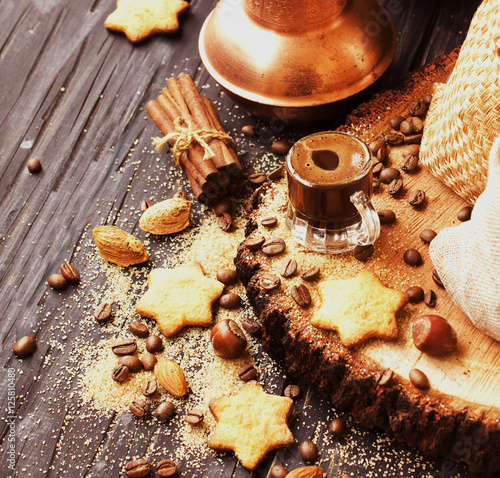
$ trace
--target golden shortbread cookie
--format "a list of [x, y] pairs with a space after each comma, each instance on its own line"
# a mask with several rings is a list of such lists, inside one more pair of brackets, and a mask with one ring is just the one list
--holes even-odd
[[189, 8], [189, 3], [182, 0], [117, 0], [117, 8], [106, 19], [104, 25], [108, 30], [123, 32], [131, 42], [136, 43], [141, 41], [157, 33], [169, 33], [177, 31], [179, 27], [178, 15]]
[[136, 304], [136, 311], [141, 315], [156, 320], [163, 335], [169, 337], [175, 334], [185, 326], [209, 326], [212, 322], [212, 305], [221, 295], [224, 285], [219, 281], [205, 277], [199, 264], [192, 262], [173, 269], [153, 269], [148, 276], [149, 289]]
[[252, 381], [245, 384], [237, 394], [220, 398], [210, 403], [210, 409], [217, 422], [215, 430], [209, 440], [209, 445], [212, 449], [224, 451], [232, 450], [245, 468], [252, 470], [256, 468], [269, 451], [293, 444], [294, 438], [287, 424], [288, 419], [292, 409], [293, 400], [288, 397], [267, 394], [257, 382]]
[[319, 284], [318, 289], [321, 300], [321, 306], [313, 315], [310, 321], [313, 326], [329, 330], [336, 330], [342, 343], [348, 347], [356, 345], [370, 338], [392, 339], [397, 337], [398, 329], [395, 315], [410, 300], [407, 294], [385, 287], [375, 273], [365, 269], [350, 279], [331, 279]]

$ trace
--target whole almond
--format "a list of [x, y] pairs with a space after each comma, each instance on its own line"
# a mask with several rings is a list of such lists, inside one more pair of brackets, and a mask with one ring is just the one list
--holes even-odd
[[293, 470], [287, 474], [285, 478], [323, 478], [323, 471], [321, 467], [315, 466], [306, 466], [308, 467], [303, 467]]
[[176, 397], [183, 397], [187, 392], [187, 385], [184, 373], [179, 365], [171, 359], [161, 359], [156, 364], [154, 368], [154, 372], [157, 380], [170, 394]]
[[139, 225], [142, 230], [158, 235], [172, 234], [179, 232], [188, 227], [192, 203], [186, 199], [180, 198], [171, 198], [155, 204], [147, 208], [140, 218]]
[[139, 239], [115, 226], [99, 226], [92, 231], [95, 243], [101, 256], [108, 261], [123, 267], [141, 263], [148, 260], [149, 256], [143, 244]]

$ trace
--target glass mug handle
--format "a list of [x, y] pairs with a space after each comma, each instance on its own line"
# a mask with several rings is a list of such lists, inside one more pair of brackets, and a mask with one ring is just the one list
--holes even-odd
[[358, 191], [352, 195], [351, 194], [350, 200], [357, 209], [362, 218], [362, 222], [360, 226], [358, 235], [353, 238], [353, 242], [357, 245], [361, 245], [363, 246], [372, 244], [380, 235], [380, 220], [371, 200], [363, 191]]

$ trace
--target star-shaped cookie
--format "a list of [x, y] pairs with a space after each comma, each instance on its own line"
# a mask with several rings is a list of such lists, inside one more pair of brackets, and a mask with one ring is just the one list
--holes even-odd
[[212, 305], [221, 295], [224, 285], [216, 280], [205, 277], [199, 264], [192, 262], [173, 269], [153, 269], [148, 276], [149, 289], [136, 304], [136, 311], [141, 315], [156, 320], [163, 335], [169, 337], [175, 334], [185, 326], [209, 326], [212, 322]]
[[385, 287], [375, 273], [365, 269], [350, 279], [330, 279], [320, 284], [318, 290], [321, 300], [321, 306], [312, 316], [310, 322], [315, 327], [331, 330], [336, 330], [342, 343], [349, 348], [373, 337], [388, 339], [397, 338], [398, 330], [395, 314], [408, 302], [409, 298], [407, 294]]
[[209, 446], [216, 450], [233, 450], [244, 467], [251, 470], [255, 469], [267, 453], [272, 450], [293, 444], [294, 438], [286, 422], [292, 410], [293, 400], [288, 397], [267, 394], [257, 382], [252, 381], [245, 384], [237, 394], [223, 397], [210, 403], [210, 409], [217, 422], [216, 428], [209, 440]]
[[134, 43], [140, 42], [156, 33], [167, 33], [177, 31], [179, 27], [178, 15], [189, 8], [189, 3], [181, 0], [117, 0], [117, 8], [106, 18], [104, 25], [108, 30], [124, 32], [129, 40]]

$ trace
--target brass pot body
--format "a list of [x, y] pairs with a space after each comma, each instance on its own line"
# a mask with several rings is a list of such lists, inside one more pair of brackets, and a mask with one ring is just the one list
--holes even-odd
[[254, 114], [268, 120], [275, 118], [294, 124], [321, 121], [349, 105], [349, 100], [374, 82], [390, 64], [396, 48], [396, 35], [392, 21], [376, 0], [221, 0], [202, 26], [199, 41], [200, 55], [205, 66], [214, 79], [238, 102]]

